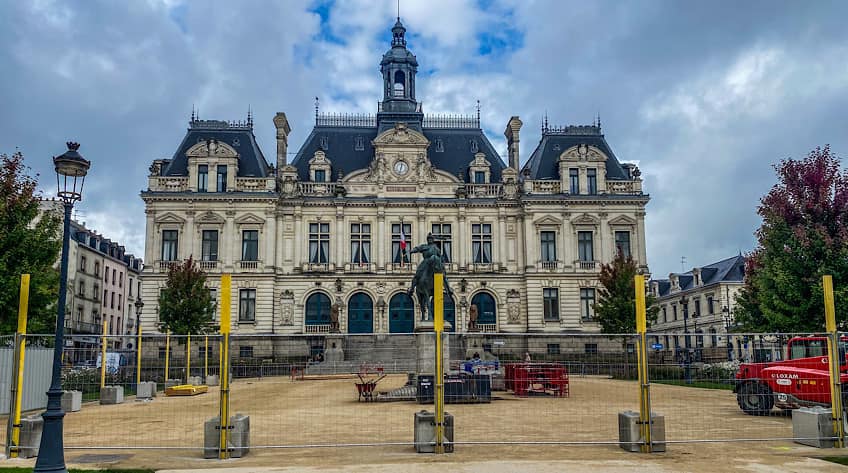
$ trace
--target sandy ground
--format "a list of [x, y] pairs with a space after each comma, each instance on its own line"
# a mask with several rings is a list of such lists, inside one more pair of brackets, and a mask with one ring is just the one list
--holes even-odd
[[[218, 414], [218, 388], [196, 397], [159, 397], [149, 402], [137, 402], [130, 398], [124, 404], [111, 406], [85, 404], [80, 412], [70, 413], [65, 418], [66, 459], [72, 464], [125, 467], [176, 468], [206, 468], [243, 467], [245, 471], [261, 471], [262, 467], [288, 467], [269, 471], [356, 471], [398, 471], [398, 463], [408, 472], [441, 470], [449, 463], [451, 471], [585, 471], [589, 468], [600, 471], [845, 471], [843, 467], [806, 458], [835, 453], [776, 439], [791, 437], [791, 417], [778, 412], [769, 417], [752, 417], [741, 413], [731, 392], [654, 384], [652, 388], [653, 410], [665, 415], [666, 438], [669, 442], [668, 452], [649, 455], [628, 453], [617, 447], [617, 412], [638, 407], [637, 383], [591, 377], [571, 379], [571, 395], [567, 398], [537, 397], [521, 399], [500, 391], [492, 404], [448, 404], [447, 411], [455, 416], [456, 452], [446, 456], [416, 455], [412, 446], [414, 412], [429, 407], [411, 402], [375, 403], [358, 402], [353, 379], [294, 381], [284, 378], [237, 380], [232, 389], [231, 412], [250, 415], [252, 451], [244, 458], [222, 461], [202, 459], [203, 421]], [[388, 376], [377, 387], [382, 391], [401, 386], [406, 376]], [[372, 443], [403, 444], [378, 446], [303, 448], [299, 446]], [[572, 445], [503, 445], [512, 442], [572, 442]], [[697, 441], [743, 439], [747, 441], [713, 443]], [[117, 448], [108, 450], [89, 450], [105, 446]], [[8, 461], [4, 464], [28, 462]]]

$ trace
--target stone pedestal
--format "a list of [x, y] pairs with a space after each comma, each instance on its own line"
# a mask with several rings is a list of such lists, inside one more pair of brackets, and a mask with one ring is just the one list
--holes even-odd
[[[230, 417], [230, 423], [231, 429], [228, 436], [228, 447], [231, 458], [240, 458], [248, 453], [250, 444], [249, 439], [250, 432], [249, 417], [241, 414], [236, 414]], [[204, 425], [204, 458], [210, 459], [214, 458], [218, 458], [218, 450], [220, 447], [220, 417], [215, 417], [206, 421]]]
[[189, 376], [187, 379], [187, 383], [185, 384], [194, 385], [203, 385], [203, 381], [201, 376]]
[[119, 404], [123, 403], [124, 399], [124, 391], [122, 386], [104, 386], [100, 391], [100, 405]]
[[157, 392], [157, 387], [155, 382], [142, 382], [138, 384], [136, 398], [139, 399], [149, 399], [155, 397]]
[[339, 363], [344, 361], [343, 336], [339, 335], [327, 335], [325, 339], [324, 358], [325, 362]]
[[37, 457], [38, 455], [43, 429], [43, 419], [41, 414], [37, 414], [21, 419], [21, 423], [19, 441], [19, 458], [30, 458]]
[[218, 386], [219, 384], [219, 376], [217, 375], [208, 375], [206, 381], [206, 385], [209, 386]]
[[82, 391], [63, 391], [62, 399], [61, 402], [62, 410], [67, 413], [70, 412], [78, 412], [81, 408]]
[[[420, 375], [424, 374], [435, 375], [435, 332], [431, 330], [428, 332], [416, 328], [415, 341], [417, 354], [416, 363], [416, 374]], [[442, 356], [443, 369], [446, 373], [449, 369], [449, 337], [443, 331], [443, 345]]]
[[484, 336], [482, 333], [476, 332], [474, 333], [468, 333], [464, 334], [466, 358], [469, 359], [473, 358], [475, 353], [479, 355], [482, 359], [485, 355], [483, 348]]

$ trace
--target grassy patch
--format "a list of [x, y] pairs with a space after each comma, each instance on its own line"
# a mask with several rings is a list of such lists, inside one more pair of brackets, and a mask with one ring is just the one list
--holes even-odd
[[833, 457], [821, 457], [820, 459], [831, 462], [839, 464], [848, 466], [848, 456], [835, 456]]
[[[145, 469], [117, 469], [95, 470], [88, 470], [70, 469], [68, 473], [155, 473], [155, 470]], [[0, 468], [0, 473], [28, 473], [32, 472], [32, 468]]]
[[726, 383], [710, 381], [694, 380], [688, 385], [684, 380], [652, 380], [652, 384], [663, 384], [700, 388], [709, 389], [732, 390], [734, 385]]

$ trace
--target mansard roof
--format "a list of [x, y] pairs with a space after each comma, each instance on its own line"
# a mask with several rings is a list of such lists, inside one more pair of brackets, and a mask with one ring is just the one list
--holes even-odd
[[[701, 275], [701, 286], [707, 286], [722, 282], [742, 283], [744, 279], [745, 256], [738, 255], [699, 268]], [[694, 274], [692, 270], [681, 274], [674, 273], [677, 277], [681, 292], [694, 288]], [[660, 298], [671, 294], [672, 285], [668, 279], [657, 280]]]
[[[378, 126], [356, 126], [350, 125], [328, 126], [318, 123], [303, 144], [291, 164], [298, 169], [298, 175], [301, 180], [309, 180], [309, 161], [317, 150], [322, 149], [332, 164], [333, 180], [340, 170], [345, 174], [368, 167], [374, 157], [375, 152], [371, 143], [378, 135]], [[500, 182], [501, 172], [506, 166], [482, 130], [478, 127], [463, 126], [429, 127], [426, 117], [421, 131], [430, 142], [427, 152], [428, 158], [434, 167], [455, 176], [461, 173], [466, 181], [470, 182], [467, 169], [476, 152], [483, 152], [491, 165], [490, 182]], [[358, 137], [362, 138], [363, 146], [359, 150], [356, 146]], [[455, 124], [462, 125], [457, 119], [453, 119]], [[344, 123], [343, 118], [336, 123]], [[326, 149], [322, 148], [322, 144], [326, 144]], [[436, 117], [432, 122], [439, 122]], [[450, 122], [450, 117], [444, 122]], [[472, 142], [476, 143], [476, 150]]]
[[247, 122], [230, 122], [218, 120], [204, 120], [192, 119], [185, 136], [167, 167], [162, 172], [162, 176], [188, 176], [186, 152], [196, 143], [207, 140], [215, 140], [226, 143], [234, 148], [239, 155], [238, 177], [266, 177], [271, 173], [271, 169], [259, 147], [253, 132], [253, 123], [249, 116]]
[[627, 169], [621, 165], [606, 141], [599, 125], [555, 127], [549, 127], [545, 125], [542, 130], [542, 138], [529, 159], [522, 168], [522, 175], [529, 169], [529, 179], [538, 180], [548, 179], [559, 180], [559, 158], [562, 153], [574, 146], [584, 144], [598, 148], [608, 157], [606, 164], [606, 179], [617, 180], [623, 180], [632, 179]]

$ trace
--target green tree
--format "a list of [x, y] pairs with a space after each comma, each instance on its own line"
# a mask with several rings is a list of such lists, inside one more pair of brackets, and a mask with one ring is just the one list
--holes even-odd
[[28, 317], [28, 333], [53, 333], [55, 329], [59, 274], [56, 266], [61, 250], [60, 227], [61, 215], [55, 212], [39, 212], [40, 193], [36, 189], [38, 175], [30, 175], [31, 171], [24, 163], [24, 157], [19, 151], [10, 156], [0, 153], [0, 334], [10, 334], [16, 331], [21, 273], [31, 274]]
[[209, 333], [215, 330], [215, 305], [208, 288], [205, 286], [206, 280], [206, 275], [191, 258], [183, 262], [175, 265], [169, 269], [165, 288], [161, 291], [159, 299], [159, 327], [162, 332], [169, 331], [174, 334], [184, 335]]
[[[595, 313], [594, 318], [600, 324], [602, 333], [619, 334], [625, 334], [636, 333], [635, 282], [634, 277], [639, 274], [636, 262], [629, 256], [625, 256], [619, 251], [616, 257], [610, 264], [602, 264], [599, 277], [602, 287], [599, 291], [598, 301], [594, 306]], [[659, 308], [655, 306], [655, 299], [651, 294], [646, 294], [647, 319], [649, 325], [656, 320]]]
[[786, 159], [775, 166], [778, 182], [761, 201], [758, 212], [763, 221], [757, 232], [758, 246], [748, 257], [746, 265], [745, 287], [738, 298], [737, 321], [745, 328], [758, 331], [809, 332], [821, 331], [824, 327], [822, 275], [829, 274], [833, 276], [835, 293], [837, 322], [842, 329], [848, 326], [848, 226], [848, 172], [840, 170], [840, 160], [826, 147], [816, 149], [802, 160]]

